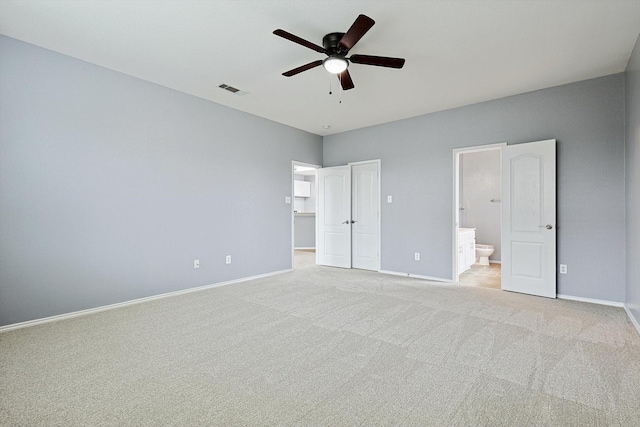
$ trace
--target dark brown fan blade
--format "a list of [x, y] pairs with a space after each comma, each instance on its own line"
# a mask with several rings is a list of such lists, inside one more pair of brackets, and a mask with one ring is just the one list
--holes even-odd
[[282, 74], [283, 76], [290, 77], [297, 74], [302, 72], [316, 67], [322, 64], [323, 62], [322, 60], [318, 60], [312, 62], [296, 68], [288, 71]]
[[274, 34], [296, 43], [316, 51], [320, 53], [325, 53], [325, 49], [322, 47], [301, 38], [281, 29], [277, 29], [272, 33]]
[[371, 27], [375, 24], [374, 20], [366, 16], [361, 14], [357, 18], [347, 32], [344, 34], [339, 43], [339, 46], [344, 49], [349, 50], [354, 46]]
[[354, 88], [355, 87], [352, 79], [347, 69], [338, 75], [340, 82], [343, 90], [349, 90]]
[[401, 58], [382, 57], [378, 56], [362, 55], [358, 55], [356, 54], [347, 59], [353, 63], [393, 68], [402, 68], [405, 62], [405, 59]]

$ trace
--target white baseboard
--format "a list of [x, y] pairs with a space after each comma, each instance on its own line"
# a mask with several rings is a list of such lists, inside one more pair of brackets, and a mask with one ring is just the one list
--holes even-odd
[[314, 250], [317, 248], [315, 247], [294, 247], [294, 250]]
[[624, 308], [631, 322], [635, 327], [638, 333], [640, 334], [640, 324], [639, 324], [637, 319], [634, 317], [629, 309], [625, 303]]
[[452, 280], [448, 279], [441, 278], [428, 276], [419, 275], [408, 273], [396, 272], [392, 271], [380, 270], [377, 272], [384, 274], [399, 276], [415, 278], [432, 281], [448, 283], [453, 283]]
[[489, 260], [490, 264], [501, 264], [501, 260], [490, 260], [492, 259]]
[[617, 307], [624, 307], [624, 303], [620, 302], [605, 300], [586, 298], [567, 295], [557, 294], [557, 298], [561, 299], [577, 301], [590, 303], [603, 305]]
[[189, 293], [201, 291], [217, 287], [258, 279], [276, 275], [292, 271], [291, 269], [277, 271], [218, 283], [161, 294], [122, 302], [58, 315], [8, 325], [0, 327], [0, 333], [23, 328], [72, 318], [123, 307], [159, 299], [171, 297]]

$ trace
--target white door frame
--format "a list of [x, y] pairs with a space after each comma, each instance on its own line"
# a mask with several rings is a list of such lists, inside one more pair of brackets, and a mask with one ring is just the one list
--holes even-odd
[[459, 197], [460, 179], [459, 174], [460, 158], [460, 154], [493, 150], [501, 150], [508, 145], [504, 142], [500, 143], [453, 149], [453, 221], [452, 240], [453, 244], [452, 249], [452, 264], [453, 268], [452, 273], [452, 283], [459, 283], [457, 248], [458, 246], [458, 233], [460, 210]]
[[376, 271], [380, 272], [381, 268], [381, 228], [381, 168], [381, 159], [374, 160], [361, 161], [353, 162], [349, 162], [348, 165], [350, 166], [366, 164], [370, 164], [374, 163], [377, 164], [378, 178], [378, 204], [377, 208], [378, 214], [378, 222], [377, 226], [378, 240], [378, 246], [377, 251], [378, 255]]
[[[291, 202], [290, 213], [291, 217], [290, 221], [291, 225], [291, 269], [295, 268], [294, 267], [295, 249], [295, 227], [294, 223], [295, 219], [294, 208], [295, 201], [294, 190], [294, 184], [295, 166], [300, 166], [311, 167], [317, 169], [322, 168], [322, 166], [293, 160], [291, 167], [291, 173], [290, 194]], [[317, 178], [315, 183], [316, 189], [316, 195], [317, 193]], [[315, 211], [317, 212], [317, 196], [316, 201]]]

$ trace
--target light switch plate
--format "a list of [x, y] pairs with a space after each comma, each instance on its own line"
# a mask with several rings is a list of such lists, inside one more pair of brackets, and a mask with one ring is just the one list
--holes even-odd
[[387, 197], [387, 203], [392, 203], [392, 197], [393, 196], [389, 195]]
[[287, 204], [291, 204], [291, 197], [289, 196], [285, 196], [285, 203]]

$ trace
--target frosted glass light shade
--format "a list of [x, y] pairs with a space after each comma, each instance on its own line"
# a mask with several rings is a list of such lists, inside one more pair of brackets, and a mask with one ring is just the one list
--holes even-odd
[[346, 59], [342, 57], [334, 56], [330, 56], [323, 61], [323, 65], [327, 71], [333, 74], [337, 74], [341, 73], [347, 69], [348, 63]]

